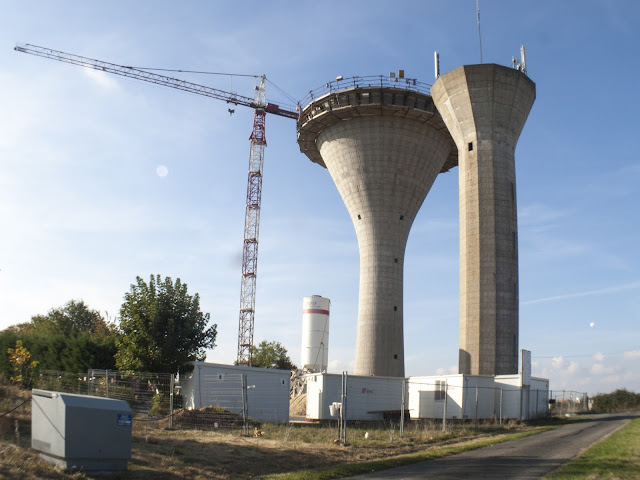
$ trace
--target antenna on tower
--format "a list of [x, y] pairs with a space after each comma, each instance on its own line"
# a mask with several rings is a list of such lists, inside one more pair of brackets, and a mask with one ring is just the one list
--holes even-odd
[[478, 31], [479, 45], [480, 61], [481, 65], [483, 63], [482, 54], [481, 30], [480, 27], [480, 17], [479, 0], [476, 0], [477, 19]]
[[434, 53], [434, 61], [435, 77], [436, 79], [439, 78], [440, 74], [439, 55], [439, 54], [436, 50]]
[[525, 49], [524, 45], [521, 45], [520, 49], [521, 57], [521, 69], [522, 73], [526, 74], [526, 64], [525, 53]]

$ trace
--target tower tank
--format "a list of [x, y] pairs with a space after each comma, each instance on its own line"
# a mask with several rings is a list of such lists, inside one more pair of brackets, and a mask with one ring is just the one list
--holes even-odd
[[301, 358], [301, 368], [313, 372], [322, 372], [327, 370], [328, 362], [330, 299], [318, 295], [308, 296], [303, 298], [303, 316]]
[[340, 78], [327, 84], [324, 89], [312, 93], [298, 120], [298, 144], [309, 159], [328, 170], [349, 213], [357, 235], [360, 258], [360, 280], [354, 374], [359, 375], [404, 376], [403, 305], [403, 272], [405, 248], [411, 225], [437, 175], [457, 165], [457, 149], [428, 93], [429, 86], [411, 79], [378, 77], [356, 77], [349, 79]]

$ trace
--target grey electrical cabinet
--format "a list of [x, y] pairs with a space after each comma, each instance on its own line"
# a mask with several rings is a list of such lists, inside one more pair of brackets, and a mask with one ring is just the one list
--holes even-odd
[[132, 410], [126, 401], [113, 399], [33, 389], [32, 394], [32, 448], [41, 452], [41, 456], [45, 461], [67, 470], [82, 470], [86, 472], [110, 472], [126, 470], [131, 454], [132, 428]]

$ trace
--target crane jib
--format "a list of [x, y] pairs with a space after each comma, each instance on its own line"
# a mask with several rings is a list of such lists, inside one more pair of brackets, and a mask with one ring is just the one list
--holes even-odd
[[297, 120], [299, 116], [297, 112], [282, 109], [276, 104], [266, 103], [266, 105], [259, 105], [255, 103], [254, 99], [180, 79], [157, 74], [143, 69], [115, 64], [38, 46], [27, 44], [20, 44], [13, 47], [16, 51], [88, 68], [99, 70], [109, 73], [164, 86], [225, 101], [232, 104], [245, 106], [253, 108], [264, 109], [268, 113]]

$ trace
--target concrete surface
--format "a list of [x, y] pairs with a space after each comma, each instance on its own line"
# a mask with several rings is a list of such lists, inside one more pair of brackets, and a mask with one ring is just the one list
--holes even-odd
[[516, 144], [535, 98], [535, 84], [524, 74], [514, 69], [493, 64], [462, 66], [439, 77], [431, 89], [433, 99], [457, 146], [459, 159], [460, 239], [460, 304], [459, 373], [478, 375], [518, 374], [519, 313], [516, 188], [514, 155]]

